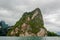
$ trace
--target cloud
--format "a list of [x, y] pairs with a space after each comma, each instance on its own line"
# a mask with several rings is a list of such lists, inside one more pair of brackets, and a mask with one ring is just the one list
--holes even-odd
[[0, 20], [1, 18], [0, 22], [1, 20], [6, 22], [6, 24], [9, 24], [10, 26], [15, 24], [15, 23], [17, 20], [13, 18], [4, 17], [0, 17]]
[[7, 24], [12, 25], [14, 25], [16, 22], [17, 21], [20, 19], [23, 14], [23, 13], [27, 11], [28, 12], [33, 10], [38, 7], [41, 9], [43, 15], [45, 26], [49, 31], [54, 31], [55, 33], [55, 29], [57, 33], [59, 31], [60, 32], [59, 28], [60, 30], [60, 18], [59, 20], [60, 16], [60, 0], [0, 0], [0, 20], [4, 20]]
[[59, 20], [60, 16], [60, 9], [56, 9], [58, 10], [51, 11], [49, 12], [49, 16], [47, 13], [44, 17], [45, 25], [48, 30], [56, 32], [60, 32], [59, 28], [60, 30], [60, 20], [59, 22], [60, 18]]

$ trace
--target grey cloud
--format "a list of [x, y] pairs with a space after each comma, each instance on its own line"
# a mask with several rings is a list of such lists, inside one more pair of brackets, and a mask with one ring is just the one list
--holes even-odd
[[[16, 21], [18, 21], [22, 15], [23, 13], [27, 11], [28, 12], [33, 10], [38, 7], [41, 9], [44, 19], [45, 24], [46, 24], [45, 26], [48, 25], [47, 27], [48, 30], [50, 26], [53, 26], [54, 27], [55, 26], [55, 29], [57, 27], [57, 30], [59, 28], [60, 25], [59, 24], [60, 23], [60, 19], [59, 18], [60, 18], [60, 15], [59, 14], [60, 14], [59, 10], [60, 11], [60, 0], [45, 0], [45, 1], [44, 0], [0, 0], [0, 10], [1, 12], [0, 12], [0, 19], [6, 21], [6, 23], [8, 23], [9, 25], [12, 25], [13, 24], [14, 25]], [[56, 21], [55, 22], [49, 21], [50, 18], [52, 20], [52, 19], [56, 19]], [[52, 17], [49, 18], [49, 15], [52, 15]], [[7, 11], [6, 13], [3, 13], [6, 10]], [[56, 18], [55, 17], [54, 15], [56, 14]], [[45, 17], [48, 17], [48, 18], [45, 18]], [[53, 13], [54, 15], [52, 15]], [[52, 29], [53, 31], [54, 29]], [[9, 19], [11, 19], [9, 20]], [[45, 19], [47, 19], [45, 20]], [[2, 10], [2, 11], [1, 10]], [[2, 14], [3, 13], [3, 14]], [[5, 15], [4, 14], [5, 14]], [[58, 15], [57, 15], [58, 14]], [[54, 17], [53, 16], [54, 16]], [[53, 17], [53, 18], [52, 17]], [[59, 23], [58, 22], [59, 22]], [[51, 28], [50, 29], [51, 29]], [[55, 30], [56, 30], [56, 29]], [[58, 31], [58, 30], [57, 31]]]
[[[54, 0], [54, 1], [46, 4], [42, 6], [41, 5], [41, 9], [43, 13], [48, 15], [49, 13], [49, 12], [54, 11], [58, 9], [60, 9], [60, 0]], [[51, 14], [52, 13], [50, 13], [50, 14]]]

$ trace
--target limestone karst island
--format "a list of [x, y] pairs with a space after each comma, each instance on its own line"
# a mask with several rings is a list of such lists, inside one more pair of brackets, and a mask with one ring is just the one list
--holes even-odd
[[37, 8], [31, 12], [25, 12], [19, 20], [20, 21], [17, 21], [15, 25], [9, 29], [8, 34], [7, 32], [7, 36], [58, 36], [58, 35], [52, 32], [49, 32], [44, 26], [43, 15], [42, 17], [41, 10], [38, 8]]

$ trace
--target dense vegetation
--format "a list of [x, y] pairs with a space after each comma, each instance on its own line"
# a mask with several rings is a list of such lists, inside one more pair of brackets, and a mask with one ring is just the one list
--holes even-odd
[[56, 34], [57, 33], [47, 31], [47, 35], [50, 36], [60, 36]]

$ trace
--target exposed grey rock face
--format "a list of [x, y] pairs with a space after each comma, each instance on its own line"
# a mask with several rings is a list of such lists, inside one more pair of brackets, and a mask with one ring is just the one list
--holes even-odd
[[12, 29], [8, 32], [8, 36], [43, 36], [47, 35], [47, 31], [44, 26], [43, 18], [41, 12], [39, 8], [37, 8], [33, 11], [32, 12], [28, 12], [24, 13], [20, 20], [16, 23]]

